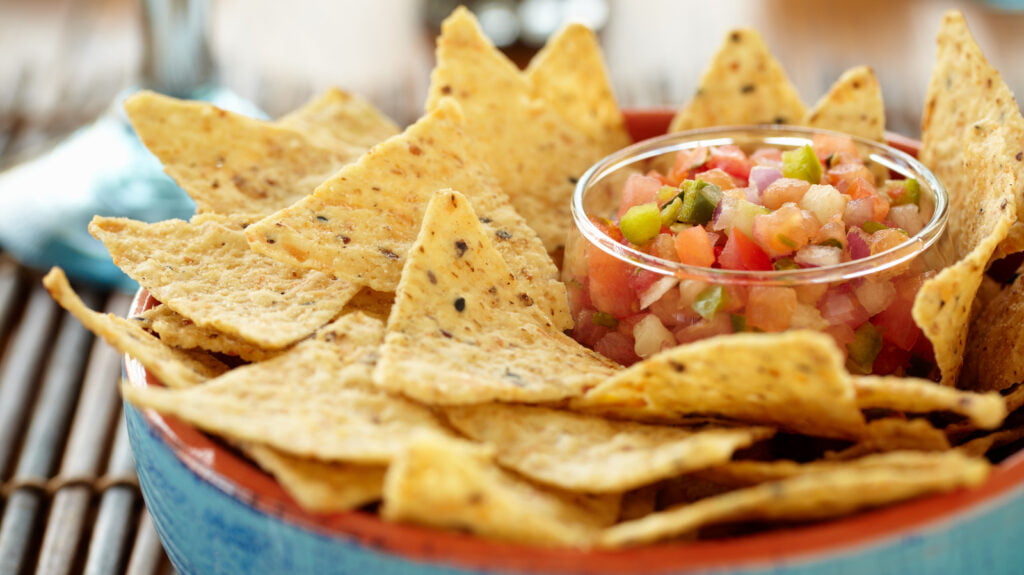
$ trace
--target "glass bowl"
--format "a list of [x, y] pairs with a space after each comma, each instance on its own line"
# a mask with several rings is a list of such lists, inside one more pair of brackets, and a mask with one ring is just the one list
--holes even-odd
[[[580, 178], [572, 199], [573, 226], [567, 241], [563, 272], [576, 325], [572, 333], [580, 342], [625, 365], [675, 345], [737, 331], [779, 331], [802, 328], [828, 332], [847, 353], [849, 369], [858, 373], [932, 375], [934, 366], [930, 345], [910, 316], [914, 297], [923, 280], [948, 263], [939, 243], [947, 218], [947, 196], [938, 179], [910, 154], [890, 145], [808, 128], [784, 126], [749, 126], [696, 130], [653, 137], [605, 157]], [[693, 190], [677, 196], [681, 178], [718, 182], [717, 203], [704, 206], [708, 244], [701, 244], [696, 257], [682, 236], [695, 231], [692, 224], [664, 218], [669, 205]], [[801, 180], [797, 194], [787, 196], [778, 153], [801, 149], [818, 141], [818, 155], [831, 148], [817, 187]], [[629, 233], [627, 207], [644, 203], [661, 212], [661, 221], [645, 234]], [[845, 166], [842, 154], [852, 157], [851, 144], [863, 160], [863, 169]], [[916, 182], [913, 201], [899, 197], [910, 179]], [[743, 163], [758, 149], [758, 168]], [[793, 216], [803, 223], [792, 228]], [[744, 153], [739, 161], [734, 146]]]

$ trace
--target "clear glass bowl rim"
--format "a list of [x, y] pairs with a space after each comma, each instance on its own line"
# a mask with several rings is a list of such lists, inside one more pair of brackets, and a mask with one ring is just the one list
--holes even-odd
[[[752, 125], [715, 127], [671, 133], [644, 140], [610, 154], [589, 168], [577, 182], [571, 201], [571, 211], [575, 227], [585, 240], [620, 260], [662, 275], [701, 280], [713, 283], [751, 285], [782, 285], [832, 283], [879, 273], [909, 261], [926, 252], [941, 236], [945, 228], [948, 214], [948, 198], [945, 188], [933, 173], [912, 155], [880, 142], [823, 129], [785, 125]], [[616, 241], [606, 234], [591, 221], [584, 207], [585, 196], [592, 183], [611, 173], [647, 159], [700, 145], [720, 145], [732, 143], [741, 137], [745, 140], [762, 138], [769, 144], [775, 139], [798, 138], [809, 141], [815, 134], [828, 134], [848, 137], [868, 151], [868, 159], [879, 163], [907, 177], [914, 177], [930, 192], [934, 202], [934, 213], [924, 228], [899, 245], [871, 256], [834, 265], [790, 270], [764, 271], [733, 270], [692, 266], [657, 257]]]

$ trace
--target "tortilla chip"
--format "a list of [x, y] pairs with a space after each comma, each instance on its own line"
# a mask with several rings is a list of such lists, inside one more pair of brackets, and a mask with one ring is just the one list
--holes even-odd
[[342, 461], [364, 464], [386, 464], [398, 453], [415, 432], [450, 433], [426, 408], [402, 398], [389, 396], [375, 389], [371, 379], [372, 365], [352, 360], [349, 346], [308, 339], [280, 356], [263, 362], [240, 367], [204, 385], [181, 390], [122, 386], [122, 394], [133, 404], [178, 417], [202, 429], [234, 441], [261, 443], [292, 455], [328, 461]]
[[950, 449], [951, 445], [945, 432], [932, 426], [928, 420], [920, 418], [908, 420], [897, 417], [887, 417], [869, 422], [864, 437], [854, 445], [842, 450], [826, 453], [826, 460], [849, 460], [871, 454], [900, 450], [931, 451], [945, 451]]
[[299, 132], [221, 109], [209, 103], [181, 100], [143, 90], [125, 101], [125, 108], [135, 130], [148, 149], [161, 160], [167, 173], [195, 200], [198, 212], [266, 214], [287, 206], [312, 192], [318, 184], [360, 155], [364, 149], [353, 146], [321, 148]]
[[607, 154], [633, 143], [625, 127], [625, 120], [614, 94], [597, 36], [590, 28], [578, 23], [570, 23], [549, 39], [532, 60], [525, 71], [527, 81], [533, 89], [533, 97], [547, 101], [569, 123], [593, 142], [597, 148]]
[[394, 292], [381, 292], [368, 288], [363, 288], [356, 293], [346, 306], [343, 313], [359, 311], [382, 321], [386, 321], [389, 315], [394, 302]]
[[1024, 427], [1016, 427], [1014, 428], [999, 430], [974, 438], [960, 445], [957, 449], [970, 456], [980, 457], [984, 456], [993, 450], [1024, 439]]
[[145, 327], [159, 336], [162, 341], [168, 345], [183, 349], [199, 349], [237, 357], [249, 362], [263, 361], [280, 353], [280, 350], [267, 350], [242, 339], [215, 329], [199, 327], [191, 320], [175, 312], [165, 305], [160, 304], [133, 318], [147, 322]]
[[534, 480], [568, 490], [597, 493], [623, 492], [663, 479], [727, 461], [736, 450], [772, 435], [773, 430], [766, 428], [711, 428], [689, 429], [612, 420], [541, 407], [502, 404], [445, 408], [445, 414], [455, 428], [472, 439], [495, 446], [498, 462]]
[[881, 408], [906, 413], [952, 412], [967, 417], [978, 429], [993, 429], [1001, 425], [1007, 414], [1005, 402], [998, 393], [976, 394], [938, 385], [930, 380], [879, 376], [853, 376], [852, 380], [857, 396], [856, 400], [861, 409]]
[[294, 130], [303, 134], [314, 144], [325, 149], [344, 151], [354, 147], [367, 149], [401, 132], [397, 125], [367, 100], [336, 88], [331, 88], [313, 98], [302, 107], [282, 117], [276, 122], [277, 126]]
[[244, 454], [273, 476], [296, 502], [303, 508], [314, 513], [328, 513], [352, 510], [381, 499], [384, 477], [387, 467], [382, 465], [364, 465], [334, 462], [324, 462], [313, 459], [297, 457], [260, 444], [244, 444], [239, 447]]
[[336, 317], [359, 288], [321, 272], [299, 268], [276, 261], [251, 251], [238, 219], [209, 215], [196, 218], [194, 223], [172, 220], [150, 224], [122, 218], [95, 217], [89, 227], [90, 232], [105, 244], [115, 264], [164, 304], [201, 327], [210, 328], [236, 336], [265, 349], [281, 349], [307, 336]]
[[932, 455], [906, 451], [890, 457], [880, 456], [869, 456], [841, 461], [831, 460], [819, 460], [803, 463], [784, 459], [768, 461], [742, 460], [729, 462], [697, 473], [698, 477], [714, 481], [732, 487], [743, 487], [781, 480], [802, 475], [839, 470], [889, 468], [894, 460], [909, 463], [916, 460], [931, 461]]
[[693, 99], [679, 110], [670, 124], [669, 132], [716, 126], [758, 124], [797, 124], [805, 118], [807, 111], [795, 88], [790, 82], [780, 64], [769, 51], [759, 33], [752, 29], [736, 29], [729, 34], [703, 75]]
[[1002, 390], [1024, 381], [1024, 332], [1021, 328], [1024, 323], [1024, 274], [993, 299], [972, 323], [971, 336], [967, 344], [961, 385], [975, 390]]
[[78, 319], [88, 330], [101, 337], [109, 344], [120, 352], [130, 355], [137, 360], [160, 381], [169, 387], [182, 388], [198, 385], [227, 371], [228, 367], [221, 362], [206, 354], [194, 354], [170, 346], [148, 332], [135, 322], [109, 314], [98, 313], [88, 308], [72, 289], [62, 269], [54, 267], [43, 279], [43, 284], [56, 302]]
[[285, 262], [318, 269], [381, 292], [394, 292], [411, 243], [415, 240], [428, 200], [439, 189], [449, 187], [464, 190], [470, 196], [490, 235], [517, 276], [530, 281], [529, 294], [564, 330], [572, 325], [564, 287], [558, 279], [558, 271], [537, 236], [511, 206], [484, 163], [477, 159], [463, 130], [463, 118], [457, 104], [447, 100], [399, 136], [382, 143], [320, 186], [313, 195], [249, 227], [246, 234], [254, 250]]
[[580, 502], [585, 496], [568, 494], [539, 488], [500, 469], [493, 461], [493, 453], [485, 447], [465, 441], [436, 437], [418, 437], [393, 463], [386, 476], [381, 514], [386, 520], [410, 522], [471, 532], [476, 535], [518, 543], [549, 547], [558, 546], [587, 547], [601, 529], [612, 523], [617, 515], [617, 498], [602, 497], [585, 505]]
[[[955, 386], [960, 372], [975, 297], [993, 252], [1004, 238], [1017, 216], [1013, 196], [1015, 190], [1024, 184], [1024, 179], [1018, 179], [1016, 157], [1024, 147], [1024, 124], [1003, 126], [990, 121], [974, 123], [963, 135], [963, 173], [970, 177], [970, 197], [960, 204], [963, 209], [969, 209], [969, 214], [963, 217], [974, 222], [961, 227], [961, 240], [977, 243], [960, 246], [970, 250], [962, 259], [925, 281], [917, 293], [912, 310], [912, 317], [932, 343], [943, 384]], [[951, 189], [951, 210], [955, 208]], [[950, 236], [956, 245], [956, 236]]]
[[379, 386], [430, 404], [457, 404], [480, 403], [497, 400], [536, 403], [576, 396], [611, 375], [619, 366], [581, 345], [557, 329], [511, 273], [465, 197], [456, 191], [438, 192], [428, 206], [419, 237], [413, 245], [396, 292], [396, 299], [387, 327], [387, 334], [374, 378]]
[[872, 69], [866, 66], [859, 66], [846, 71], [808, 113], [803, 123], [807, 126], [841, 132], [871, 140], [885, 141], [885, 109], [880, 84]]
[[[459, 101], [466, 118], [466, 132], [473, 138], [482, 158], [493, 167], [495, 176], [517, 210], [541, 238], [549, 253], [561, 253], [571, 222], [570, 201], [576, 182], [589, 167], [607, 153], [569, 124], [548, 101], [532, 98], [530, 84], [516, 66], [485, 38], [474, 16], [465, 7], [459, 7], [444, 21], [437, 43], [437, 63], [432, 72], [427, 104], [427, 110], [435, 110], [447, 96]], [[452, 187], [468, 194], [472, 191], [453, 184]]]
[[[945, 15], [937, 38], [938, 52], [928, 88], [922, 124], [922, 144], [919, 157], [933, 171], [949, 192], [951, 204], [948, 232], [956, 249], [957, 259], [964, 257], [989, 236], [992, 223], [987, 219], [976, 222], [977, 194], [984, 193], [986, 198], [993, 193], [978, 185], [976, 173], [963, 169], [964, 149], [961, 142], [972, 136], [967, 132], [973, 124], [986, 120], [1011, 129], [1005, 145], [1016, 150], [1006, 150], [1010, 159], [1023, 149], [1019, 135], [1023, 121], [1012, 92], [987, 60], [969, 30], [962, 13], [950, 10]], [[1024, 163], [1018, 158], [1003, 168], [1012, 170], [1018, 183], [1009, 201], [1016, 204], [1016, 213], [1024, 213]], [[1024, 234], [1013, 234], [1021, 244], [1000, 247], [1002, 254], [1024, 250]]]
[[865, 458], [870, 464], [847, 468], [827, 469], [734, 491], [650, 515], [641, 519], [619, 524], [606, 530], [598, 541], [599, 546], [616, 548], [636, 545], [673, 538], [712, 524], [749, 520], [816, 520], [843, 516], [865, 509], [893, 503], [924, 495], [978, 485], [984, 481], [989, 471], [989, 464], [982, 459], [970, 458], [956, 451], [939, 453], [894, 452]]
[[829, 336], [818, 332], [796, 330], [782, 333], [746, 333], [715, 337], [663, 351], [615, 375], [588, 392], [578, 403], [581, 408], [615, 406], [639, 408], [656, 417], [711, 415], [759, 425], [775, 425], [793, 431], [817, 436], [856, 439], [864, 432], [864, 420], [856, 401], [854, 390], [843, 367], [843, 356]]

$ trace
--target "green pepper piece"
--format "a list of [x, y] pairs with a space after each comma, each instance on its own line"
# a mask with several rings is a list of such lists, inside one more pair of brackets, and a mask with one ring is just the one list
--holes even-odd
[[660, 213], [662, 225], [667, 227], [677, 223], [678, 215], [683, 204], [683, 202], [679, 197], [675, 197], [661, 208]]
[[851, 373], [864, 375], [871, 374], [874, 362], [882, 348], [882, 336], [880, 330], [869, 322], [865, 322], [855, 332], [855, 340], [847, 345], [848, 356], [846, 366]]
[[683, 199], [683, 203], [677, 216], [678, 221], [685, 223], [704, 225], [710, 221], [718, 204], [722, 197], [722, 190], [716, 185], [698, 179], [684, 181], [681, 187]]
[[835, 248], [844, 249], [843, 243], [839, 240], [835, 238], [827, 238], [816, 245], [824, 246], [835, 247]]
[[747, 324], [745, 315], [739, 314], [734, 313], [730, 315], [730, 322], [734, 333], [741, 333], [747, 331]]
[[726, 305], [728, 297], [724, 287], [720, 285], [714, 285], [706, 288], [700, 292], [690, 307], [706, 320], [710, 320], [716, 313]]
[[820, 183], [823, 168], [813, 149], [810, 145], [805, 145], [800, 148], [786, 151], [782, 153], [783, 166], [782, 171], [784, 177], [804, 180], [814, 184]]
[[777, 271], [791, 270], [800, 269], [800, 266], [791, 258], [781, 258], [773, 263], [773, 269]]
[[681, 191], [679, 188], [673, 186], [665, 185], [659, 189], [656, 195], [657, 200], [662, 207], [672, 200], [678, 197]]
[[596, 311], [591, 317], [591, 322], [596, 325], [612, 329], [618, 328], [618, 319], [609, 313], [601, 311]]
[[623, 216], [619, 224], [620, 230], [625, 238], [633, 244], [640, 246], [653, 238], [660, 232], [662, 224], [660, 211], [657, 205], [652, 203], [631, 206]]
[[896, 200], [895, 205], [913, 204], [919, 205], [921, 192], [918, 180], [912, 178], [908, 178], [903, 181], [904, 193]]
[[872, 234], [876, 232], [882, 230], [889, 228], [883, 223], [871, 220], [865, 222], [862, 226], [862, 230], [868, 234]]

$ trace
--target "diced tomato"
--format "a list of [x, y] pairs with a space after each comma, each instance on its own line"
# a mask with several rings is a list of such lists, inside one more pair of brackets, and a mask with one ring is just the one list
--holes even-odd
[[831, 159], [832, 166], [853, 161], [860, 163], [860, 154], [855, 144], [851, 138], [845, 136], [833, 134], [816, 134], [812, 140], [812, 147], [822, 164], [828, 166], [828, 160]]
[[847, 346], [856, 340], [856, 335], [854, 329], [843, 323], [829, 325], [823, 331], [832, 337], [840, 349], [845, 355], [847, 352]]
[[815, 217], [793, 204], [786, 204], [769, 214], [754, 216], [753, 239], [769, 256], [776, 257], [789, 255], [807, 244], [820, 228]]
[[899, 348], [885, 341], [881, 350], [875, 359], [872, 368], [873, 373], [877, 375], [902, 375], [903, 370], [908, 364], [911, 358], [911, 352]]
[[706, 168], [711, 169], [718, 168], [735, 177], [747, 180], [752, 165], [749, 159], [743, 151], [738, 146], [732, 145], [725, 145], [712, 147], [707, 158]]
[[782, 150], [778, 148], [759, 148], [751, 154], [749, 158], [751, 162], [752, 166], [759, 165], [775, 167], [780, 169], [782, 162]]
[[627, 276], [627, 280], [631, 289], [632, 293], [638, 294], [642, 294], [656, 282], [664, 276], [655, 272], [646, 269], [636, 268]]
[[585, 346], [592, 347], [603, 337], [612, 331], [610, 327], [599, 325], [594, 319], [596, 311], [588, 308], [583, 308], [575, 317], [575, 324], [572, 332], [573, 338]]
[[882, 334], [883, 340], [890, 343], [903, 350], [912, 350], [923, 333], [913, 319], [911, 312], [914, 300], [903, 297], [897, 297], [887, 308], [875, 316], [872, 321]]
[[679, 257], [677, 253], [676, 241], [672, 233], [661, 233], [648, 243], [645, 247], [647, 252], [657, 257], [670, 261], [679, 261]]
[[811, 185], [808, 181], [792, 178], [779, 178], [767, 186], [761, 195], [762, 204], [766, 207], [772, 210], [778, 209], [786, 203], [799, 203], [805, 194], [810, 189]]
[[635, 352], [633, 338], [617, 331], [609, 333], [600, 339], [594, 346], [595, 351], [625, 366], [635, 363], [641, 359]]
[[622, 198], [618, 213], [619, 220], [632, 207], [634, 206], [656, 201], [657, 192], [664, 184], [660, 179], [645, 175], [635, 174], [631, 174], [627, 179], [624, 185], [622, 193]]
[[633, 287], [632, 274], [632, 265], [605, 252], [595, 245], [589, 245], [587, 251], [589, 280], [588, 284], [590, 297], [596, 309], [610, 314], [618, 318], [624, 317], [634, 312], [634, 308], [637, 304], [636, 292]]
[[793, 313], [798, 303], [796, 291], [791, 288], [780, 286], [755, 286], [750, 289], [746, 309], [746, 318], [748, 327], [752, 327], [768, 332], [778, 332], [789, 329]]
[[736, 228], [733, 228], [722, 250], [718, 260], [722, 268], [728, 269], [758, 271], [767, 271], [772, 270], [771, 258], [752, 240]]
[[738, 181], [731, 175], [720, 168], [715, 168], [698, 173], [696, 177], [708, 183], [714, 184], [723, 190], [733, 189], [745, 184], [745, 180]]
[[675, 248], [679, 262], [687, 265], [709, 267], [715, 262], [714, 248], [710, 236], [702, 226], [693, 226], [675, 234]]
[[672, 168], [668, 175], [672, 185], [677, 185], [686, 179], [690, 179], [697, 169], [703, 167], [706, 163], [708, 158], [709, 152], [708, 148], [702, 146], [691, 149], [686, 149], [678, 151]]

